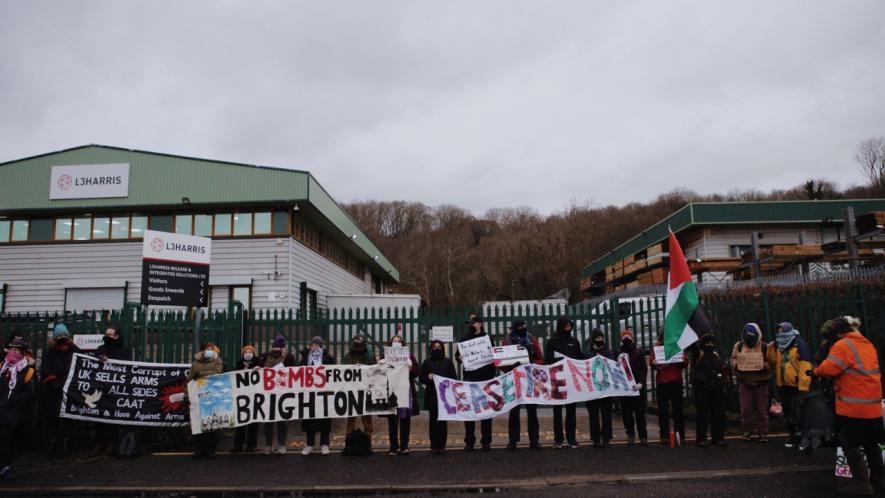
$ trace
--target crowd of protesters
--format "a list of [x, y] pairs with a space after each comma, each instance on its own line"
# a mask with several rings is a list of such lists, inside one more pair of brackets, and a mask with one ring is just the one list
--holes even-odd
[[[522, 319], [513, 321], [501, 344], [524, 346], [531, 364], [554, 364], [562, 358], [589, 359], [599, 355], [613, 360], [626, 355], [639, 396], [599, 399], [586, 402], [593, 448], [608, 448], [612, 439], [614, 405], [618, 404], [628, 445], [649, 445], [646, 415], [648, 381], [653, 378], [657, 400], [660, 444], [673, 445], [686, 441], [683, 401], [686, 368], [696, 411], [696, 446], [725, 446], [725, 396], [734, 375], [739, 393], [741, 440], [769, 442], [769, 413], [783, 414], [788, 432], [787, 447], [802, 446], [799, 406], [810, 389], [818, 389], [829, 402], [836, 418], [831, 431], [843, 449], [853, 477], [840, 491], [844, 494], [866, 494], [885, 489], [885, 470], [878, 444], [885, 443], [882, 409], [882, 391], [876, 348], [859, 332], [860, 322], [848, 316], [827, 321], [821, 329], [821, 346], [813, 358], [810, 347], [788, 321], [778, 324], [772, 342], [766, 342], [759, 324], [746, 323], [726, 362], [720, 355], [714, 335], [705, 334], [676, 361], [657, 357], [653, 348], [647, 352], [638, 346], [633, 330], [621, 330], [616, 348], [609, 345], [603, 331], [594, 329], [585, 348], [573, 333], [574, 322], [561, 316], [543, 349]], [[74, 353], [79, 352], [65, 324], [57, 324], [41, 357], [39, 376], [30, 345], [23, 336], [13, 334], [5, 345], [0, 381], [0, 478], [12, 478], [12, 462], [21, 430], [33, 413], [39, 414], [48, 437], [50, 458], [63, 458], [70, 448], [71, 420], [59, 417], [62, 393]], [[428, 411], [431, 450], [435, 455], [446, 451], [447, 422], [438, 419], [434, 377], [457, 378], [458, 353], [450, 360], [444, 343], [436, 339], [429, 344], [427, 357], [421, 364], [409, 354], [409, 406], [387, 416], [389, 455], [408, 455], [412, 416], [419, 414], [417, 383], [425, 385], [424, 409]], [[244, 345], [234, 370], [337, 364], [321, 337], [313, 337], [296, 358], [283, 336], [278, 336], [261, 356], [253, 345]], [[288, 443], [288, 423], [278, 422], [236, 427], [231, 453], [258, 451], [258, 425], [263, 425], [265, 454], [286, 454]], [[508, 414], [508, 450], [515, 450], [522, 439], [521, 412], [526, 412], [529, 449], [542, 450], [536, 404], [516, 406]], [[576, 435], [577, 403], [553, 406], [554, 449], [580, 447]], [[203, 343], [188, 372], [188, 380], [225, 372], [217, 345]], [[321, 455], [330, 454], [331, 419], [304, 420], [305, 445], [301, 455], [311, 455], [318, 435]], [[109, 326], [102, 345], [93, 354], [99, 361], [131, 359], [118, 330]], [[387, 361], [376, 358], [364, 335], [354, 335], [342, 364], [371, 365]], [[89, 456], [111, 455], [119, 436], [118, 425], [95, 424], [95, 446]], [[208, 430], [194, 437], [196, 458], [215, 458], [219, 431]], [[462, 374], [465, 381], [487, 381], [519, 364], [497, 368], [491, 364]], [[345, 432], [351, 435], [358, 427], [370, 439], [374, 431], [373, 416], [348, 417]], [[482, 318], [470, 316], [464, 342], [486, 335]], [[491, 451], [492, 420], [480, 420], [480, 450]], [[476, 422], [464, 422], [464, 450], [476, 450]], [[395, 334], [385, 345], [392, 347], [406, 347], [404, 337]], [[663, 330], [657, 331], [656, 346], [664, 345]], [[772, 380], [777, 387], [775, 397], [770, 396]]]

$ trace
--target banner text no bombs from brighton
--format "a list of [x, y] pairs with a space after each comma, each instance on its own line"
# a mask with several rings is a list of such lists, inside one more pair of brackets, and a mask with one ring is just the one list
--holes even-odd
[[322, 365], [316, 366], [265, 368], [230, 372], [197, 379], [188, 384], [192, 433], [197, 434], [207, 431], [241, 426], [257, 422], [271, 422], [304, 419], [336, 418], [363, 415], [392, 415], [398, 407], [409, 408], [409, 379], [407, 366]]
[[635, 396], [639, 394], [634, 390], [635, 382], [626, 356], [621, 356], [617, 361], [598, 356], [589, 360], [577, 360], [566, 358], [552, 365], [524, 365], [492, 380], [479, 382], [467, 382], [434, 376], [440, 420], [471, 421], [486, 419], [508, 412], [515, 407], [523, 404], [560, 405], [615, 396]]

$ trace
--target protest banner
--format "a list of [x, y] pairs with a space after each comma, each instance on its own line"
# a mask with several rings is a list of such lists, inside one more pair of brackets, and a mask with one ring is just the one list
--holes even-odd
[[430, 340], [438, 340], [444, 342], [453, 342], [454, 338], [454, 326], [433, 326], [431, 329]]
[[521, 404], [558, 405], [585, 401], [614, 396], [639, 396], [626, 354], [615, 361], [599, 356], [589, 360], [577, 360], [566, 358], [552, 365], [540, 365], [528, 364], [517, 367], [506, 374], [487, 381], [469, 382], [434, 376], [439, 411], [439, 420], [472, 421], [487, 419], [507, 412]]
[[662, 346], [654, 346], [654, 350], [655, 360], [656, 364], [663, 365], [661, 364], [682, 363], [684, 360], [684, 353], [685, 352], [681, 351], [670, 358], [666, 359], [665, 351], [665, 347], [661, 345]]
[[505, 346], [492, 347], [493, 358], [494, 364], [499, 367], [513, 365], [517, 363], [526, 364], [530, 363], [527, 349], [523, 346], [519, 345], [509, 345]]
[[460, 342], [456, 345], [465, 371], [474, 371], [489, 364], [493, 363], [494, 359], [492, 352], [492, 344], [488, 335], [469, 340]]
[[407, 365], [411, 356], [409, 348], [401, 346], [395, 346], [391, 347], [384, 347], [384, 358], [387, 364], [395, 366], [403, 365]]
[[[853, 476], [842, 447], [838, 446], [836, 452], [836, 461], [835, 476], [845, 478], [852, 478]], [[879, 446], [881, 453], [881, 457], [885, 460], [885, 445], [881, 444]]]
[[100, 361], [92, 356], [75, 353], [63, 390], [60, 416], [66, 418], [124, 425], [161, 426], [183, 426], [189, 423], [188, 409], [184, 402], [188, 364], [151, 363], [115, 360]]
[[321, 365], [312, 366], [252, 369], [230, 372], [200, 378], [188, 383], [191, 430], [193, 434], [246, 425], [250, 423], [329, 418], [338, 418], [362, 415], [393, 415], [397, 409], [410, 407], [408, 370], [405, 366], [375, 365]]
[[751, 372], [762, 370], [764, 367], [764, 357], [761, 351], [754, 352], [752, 351], [744, 351], [738, 353], [736, 356], [736, 368], [738, 371]]

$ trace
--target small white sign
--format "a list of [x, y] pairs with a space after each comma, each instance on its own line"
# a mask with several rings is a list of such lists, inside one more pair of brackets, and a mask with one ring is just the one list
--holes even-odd
[[103, 344], [104, 334], [79, 334], [73, 336], [73, 343], [80, 349], [84, 351], [93, 351]]
[[96, 198], [123, 198], [128, 197], [129, 178], [129, 164], [102, 164], [100, 165], [81, 165], [53, 166], [51, 170], [50, 189], [50, 200]]
[[507, 345], [507, 346], [492, 347], [494, 362], [495, 366], [509, 366], [518, 363], [525, 365], [530, 363], [527, 349], [523, 346], [519, 345]]
[[410, 352], [409, 348], [401, 346], [396, 346], [392, 347], [384, 347], [384, 357], [388, 365], [396, 366], [409, 364], [410, 356]]
[[149, 230], [145, 230], [143, 242], [143, 259], [210, 265], [211, 257], [211, 238], [186, 235]]
[[685, 352], [681, 351], [669, 359], [666, 359], [665, 350], [665, 346], [654, 346], [655, 363], [661, 365], [665, 364], [682, 363], [684, 360], [684, 353]]
[[494, 359], [492, 352], [492, 345], [489, 336], [482, 336], [477, 338], [460, 342], [457, 345], [461, 360], [466, 371], [474, 371], [486, 365], [493, 363]]
[[454, 338], [454, 326], [433, 326], [431, 330], [430, 339], [433, 340], [439, 340], [443, 342], [453, 342]]

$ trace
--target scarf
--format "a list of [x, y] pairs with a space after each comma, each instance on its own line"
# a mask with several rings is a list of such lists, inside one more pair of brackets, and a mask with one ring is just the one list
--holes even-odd
[[521, 336], [514, 333], [511, 333], [509, 337], [509, 343], [512, 345], [520, 345], [526, 348], [531, 362], [535, 355], [532, 343], [532, 336], [527, 332]]
[[792, 329], [794, 330], [783, 332], [777, 333], [775, 338], [777, 344], [777, 348], [779, 352], [783, 352], [791, 345], [795, 338], [799, 336], [799, 331]]
[[4, 375], [9, 375], [9, 384], [8, 382], [9, 389], [8, 396], [10, 398], [17, 383], [18, 374], [27, 367], [28, 363], [27, 358], [22, 358], [19, 362], [12, 364], [4, 361], [2, 368], [0, 368], [0, 379]]
[[324, 353], [324, 351], [321, 347], [314, 350], [310, 350], [308, 354], [308, 365], [311, 366], [322, 365], [322, 361]]

